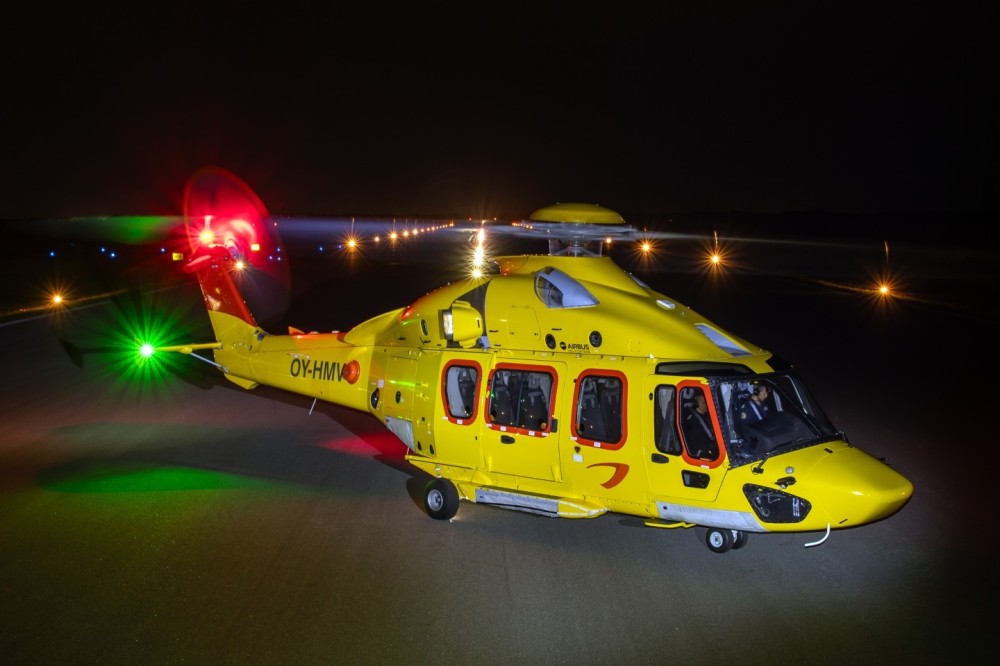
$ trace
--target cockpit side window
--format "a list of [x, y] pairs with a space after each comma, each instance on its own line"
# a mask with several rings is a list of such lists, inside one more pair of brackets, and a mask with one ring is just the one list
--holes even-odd
[[706, 388], [689, 386], [680, 389], [680, 408], [679, 421], [684, 443], [688, 454], [691, 458], [710, 461], [714, 461], [719, 458], [720, 450], [713, 418], [709, 408], [710, 398], [706, 393]]
[[654, 435], [655, 445], [658, 450], [664, 453], [677, 455], [681, 455], [681, 447], [680, 438], [677, 428], [675, 390], [674, 386], [658, 386], [654, 395]]

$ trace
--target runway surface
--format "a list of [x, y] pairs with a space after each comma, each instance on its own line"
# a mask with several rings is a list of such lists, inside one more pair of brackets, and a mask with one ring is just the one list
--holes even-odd
[[[0, 655], [6, 664], [480, 663], [489, 664], [838, 663], [950, 663], [987, 654], [991, 596], [997, 585], [991, 505], [996, 459], [994, 368], [997, 333], [995, 255], [987, 251], [913, 247], [896, 249], [893, 257], [919, 297], [885, 306], [843, 286], [861, 282], [864, 267], [816, 250], [792, 265], [749, 255], [727, 280], [714, 280], [688, 266], [639, 273], [653, 285], [730, 330], [791, 360], [852, 443], [889, 461], [915, 484], [914, 498], [898, 514], [880, 523], [833, 533], [821, 547], [802, 547], [822, 534], [752, 535], [746, 549], [712, 554], [691, 530], [655, 530], [618, 515], [578, 521], [543, 518], [464, 503], [452, 522], [432, 521], [419, 506], [424, 479], [403, 462], [404, 447], [371, 417], [328, 405], [265, 388], [247, 392], [227, 382], [214, 368], [186, 357], [160, 380], [137, 381], [120, 344], [130, 313], [170, 312], [178, 329], [204, 341], [211, 334], [193, 282], [143, 295], [129, 292], [54, 316], [1, 325], [3, 433], [0, 456]], [[307, 264], [297, 274], [288, 323], [307, 329], [345, 328], [377, 312], [404, 304], [435, 286], [434, 270], [400, 264], [360, 273]]]

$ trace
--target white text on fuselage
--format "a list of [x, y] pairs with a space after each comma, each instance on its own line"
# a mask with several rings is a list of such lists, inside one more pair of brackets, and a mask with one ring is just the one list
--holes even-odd
[[314, 361], [307, 359], [293, 358], [290, 363], [290, 374], [294, 377], [299, 377], [307, 379], [330, 381], [343, 381], [345, 369], [347, 365], [339, 362], [321, 361]]

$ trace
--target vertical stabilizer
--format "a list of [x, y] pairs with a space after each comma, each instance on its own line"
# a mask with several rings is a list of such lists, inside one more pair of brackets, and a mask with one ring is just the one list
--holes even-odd
[[236, 318], [255, 328], [257, 324], [235, 284], [230, 273], [234, 261], [225, 248], [213, 247], [206, 253], [192, 259], [183, 269], [187, 272], [194, 273], [199, 281], [206, 307], [211, 312], [220, 312]]
[[233, 280], [234, 260], [226, 248], [217, 246], [208, 248], [184, 266], [184, 270], [195, 275], [198, 280], [216, 339], [222, 347], [214, 352], [216, 360], [230, 380], [246, 388], [253, 388], [257, 383], [250, 364], [250, 353], [259, 346], [259, 341], [267, 334], [260, 329]]

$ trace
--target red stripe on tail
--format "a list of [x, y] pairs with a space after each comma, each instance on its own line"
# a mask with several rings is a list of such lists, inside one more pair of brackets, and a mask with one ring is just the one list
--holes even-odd
[[193, 259], [184, 267], [185, 271], [195, 273], [202, 291], [206, 309], [224, 313], [238, 318], [250, 325], [256, 327], [256, 323], [232, 278], [229, 268], [233, 260], [224, 248], [213, 248], [212, 254], [204, 254]]

